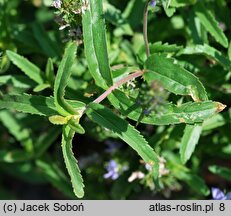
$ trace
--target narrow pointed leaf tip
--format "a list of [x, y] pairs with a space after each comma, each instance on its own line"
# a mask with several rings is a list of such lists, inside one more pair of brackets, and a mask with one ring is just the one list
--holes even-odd
[[216, 105], [217, 103], [217, 112], [220, 112], [224, 110], [227, 106], [221, 103], [217, 102]]
[[55, 105], [59, 114], [65, 116], [72, 115], [76, 114], [76, 111], [65, 101], [64, 97], [65, 93], [65, 89], [68, 83], [69, 78], [71, 74], [71, 68], [74, 62], [76, 55], [77, 47], [75, 43], [69, 43], [65, 50], [65, 52], [59, 67], [58, 70], [54, 85], [54, 95]]
[[221, 44], [223, 47], [228, 48], [228, 40], [226, 36], [220, 27], [219, 28], [219, 23], [215, 18], [211, 11], [210, 11], [208, 7], [207, 9], [203, 1], [198, 1], [198, 2], [195, 6], [194, 10], [196, 15], [199, 19], [201, 23], [206, 29], [214, 38], [217, 42]]
[[202, 131], [202, 127], [200, 124], [197, 124], [193, 125], [186, 125], [184, 132], [184, 134], [182, 140], [181, 139], [180, 154], [182, 163], [184, 163], [185, 164], [190, 158], [193, 153], [198, 142], [200, 137], [200, 135]]
[[78, 166], [78, 161], [75, 159], [74, 154], [72, 150], [72, 140], [74, 136], [74, 130], [72, 130], [68, 125], [64, 125], [66, 126], [63, 126], [62, 143], [62, 150], [64, 159], [66, 166], [66, 167], [71, 178], [72, 185], [74, 193], [78, 198], [82, 198], [84, 195], [84, 188], [83, 179], [81, 175], [80, 170]]
[[15, 65], [23, 71], [28, 77], [34, 81], [39, 84], [43, 84], [44, 82], [44, 75], [40, 69], [34, 64], [24, 57], [12, 51], [8, 50], [6, 52], [9, 58], [13, 63]]
[[75, 59], [76, 55], [77, 47], [75, 43], [69, 43], [65, 50], [65, 52], [59, 67], [57, 75], [54, 84], [54, 102], [57, 110], [61, 116], [54, 115], [49, 118], [50, 122], [54, 124], [67, 124], [76, 132], [82, 134], [85, 132], [84, 130], [79, 123], [79, 120], [83, 113], [82, 111], [78, 111], [73, 108], [64, 98], [65, 94], [65, 90], [69, 80], [71, 73], [71, 69]]

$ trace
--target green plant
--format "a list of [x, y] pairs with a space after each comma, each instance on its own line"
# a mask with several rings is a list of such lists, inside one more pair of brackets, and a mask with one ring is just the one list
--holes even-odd
[[[23, 149], [4, 150], [0, 153], [2, 162], [21, 162], [33, 159], [55, 186], [61, 186], [63, 192], [68, 186], [68, 181], [65, 175], [57, 170], [56, 165], [49, 164], [50, 159], [47, 154], [47, 150], [59, 132], [62, 125], [62, 151], [67, 170], [70, 176], [74, 194], [79, 198], [84, 197], [84, 185], [78, 164], [72, 150], [72, 140], [75, 134], [81, 134], [88, 133], [88, 127], [83, 127], [89, 119], [102, 129], [109, 131], [108, 137], [118, 137], [135, 150], [145, 163], [151, 167], [147, 180], [149, 187], [161, 190], [166, 185], [171, 185], [171, 178], [165, 180], [160, 165], [162, 156], [168, 159], [168, 168], [174, 177], [191, 185], [195, 189], [199, 189], [202, 195], [208, 195], [209, 191], [203, 180], [184, 165], [190, 160], [203, 130], [207, 127], [213, 127], [212, 119], [221, 117], [220, 113], [226, 106], [221, 103], [210, 99], [203, 84], [208, 82], [208, 87], [213, 86], [207, 79], [210, 75], [200, 73], [204, 65], [209, 58], [208, 68], [211, 72], [220, 70], [224, 77], [220, 77], [222, 81], [228, 81], [230, 76], [231, 60], [209, 43], [211, 39], [221, 50], [228, 49], [228, 40], [215, 18], [210, 2], [167, 0], [142, 2], [130, 1], [132, 8], [132, 3], [144, 6], [143, 42], [138, 36], [133, 46], [122, 41], [125, 34], [132, 34], [132, 28], [127, 19], [126, 13], [132, 14], [130, 7], [123, 13], [109, 3], [105, 2], [106, 13], [103, 9], [103, 0], [89, 0], [78, 1], [64, 0], [59, 4], [55, 1], [58, 15], [62, 22], [61, 29], [68, 29], [69, 34], [74, 41], [67, 43], [64, 54], [60, 61], [61, 48], [56, 47], [53, 40], [44, 31], [41, 26], [35, 23], [32, 28], [36, 38], [43, 52], [47, 56], [45, 72], [36, 65], [16, 52], [16, 48], [6, 47], [8, 49], [4, 55], [7, 60], [2, 61], [4, 71], [8, 66], [4, 62], [9, 60], [21, 70], [29, 79], [25, 83], [26, 77], [18, 75], [1, 75], [1, 83], [10, 83], [25, 90], [2, 94], [0, 100], [0, 109], [7, 109], [40, 116], [43, 121], [45, 116], [53, 125], [59, 125], [50, 128], [46, 134], [35, 142], [26, 128], [21, 121], [21, 117], [5, 110], [0, 112], [0, 119], [18, 141], [23, 143]], [[148, 21], [148, 11], [164, 9], [167, 15], [172, 18], [170, 22], [175, 22], [173, 14], [178, 10], [182, 11], [182, 15], [176, 15], [177, 20], [184, 21], [185, 16], [183, 8], [191, 7], [186, 30], [189, 36], [186, 46], [159, 42], [149, 44], [148, 37], [149, 26]], [[113, 38], [115, 48], [111, 47], [109, 51], [105, 25], [105, 19], [117, 27], [114, 33], [119, 39]], [[166, 137], [173, 137], [168, 140], [174, 140], [174, 132], [179, 128], [177, 139], [182, 136], [179, 147], [180, 161]], [[137, 128], [141, 125], [156, 125], [156, 133], [142, 135]], [[118, 64], [122, 61], [118, 47], [121, 42], [125, 55], [125, 65]], [[94, 92], [94, 99], [83, 96], [89, 92]], [[161, 140], [167, 142], [168, 149], [160, 146]], [[156, 29], [161, 28], [158, 19], [153, 23]], [[38, 95], [26, 92], [32, 87], [34, 92], [42, 92]], [[219, 1], [220, 7], [224, 7], [226, 1]], [[184, 133], [178, 125], [185, 125]], [[84, 88], [79, 87], [82, 78]], [[2, 5], [11, 6], [2, 0]], [[210, 10], [206, 9], [205, 4], [209, 4]], [[53, 96], [46, 93], [53, 90]], [[9, 38], [1, 38], [4, 43]], [[55, 69], [58, 64], [58, 70], [55, 76]], [[70, 76], [79, 77], [77, 81]], [[75, 32], [82, 30], [82, 35]], [[198, 53], [204, 57], [197, 58]], [[68, 188], [66, 195], [71, 194]], [[77, 56], [77, 46], [80, 50]], [[81, 44], [83, 40], [84, 50]], [[209, 95], [213, 94], [209, 89]]]

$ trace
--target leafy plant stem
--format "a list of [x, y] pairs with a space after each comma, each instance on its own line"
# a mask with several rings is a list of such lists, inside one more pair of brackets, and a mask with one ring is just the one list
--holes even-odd
[[95, 103], [100, 103], [102, 101], [114, 90], [125, 83], [131, 80], [141, 76], [144, 74], [145, 70], [140, 70], [142, 71], [138, 71], [131, 74], [125, 77], [118, 81], [112, 86], [106, 90], [106, 91], [93, 101]]
[[143, 33], [144, 41], [146, 52], [147, 57], [151, 56], [150, 55], [150, 50], [149, 45], [147, 32], [148, 16], [148, 8], [150, 1], [151, 0], [147, 0], [144, 8], [143, 21]]

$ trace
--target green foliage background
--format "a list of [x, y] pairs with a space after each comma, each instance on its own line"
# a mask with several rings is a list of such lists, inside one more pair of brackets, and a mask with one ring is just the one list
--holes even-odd
[[[78, 196], [87, 199], [145, 199], [150, 198], [169, 199], [211, 199], [210, 188], [217, 187], [227, 192], [231, 190], [231, 132], [230, 86], [231, 64], [231, 13], [229, 0], [187, 0], [158, 1], [155, 8], [149, 7], [148, 26], [148, 34], [151, 55], [147, 60], [143, 38], [143, 9], [146, 1], [138, 0], [103, 0], [103, 12], [101, 6], [101, 1], [88, 1], [93, 10], [84, 10], [83, 16], [76, 12], [81, 6], [81, 1], [65, 1], [61, 9], [51, 8], [52, 0], [0, 0], [0, 131], [0, 199], [74, 199]], [[115, 90], [100, 104], [91, 103], [114, 83], [134, 72], [146, 69], [143, 76], [129, 82]], [[115, 180], [104, 178], [109, 160], [117, 161], [119, 178]], [[144, 176], [131, 182], [127, 181], [132, 174], [142, 172]], [[150, 163], [153, 169], [145, 169], [145, 163]], [[113, 145], [113, 150], [108, 152], [108, 145]]]

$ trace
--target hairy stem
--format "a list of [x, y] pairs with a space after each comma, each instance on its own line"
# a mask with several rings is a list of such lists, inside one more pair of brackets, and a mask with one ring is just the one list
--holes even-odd
[[150, 1], [151, 0], [147, 0], [144, 8], [143, 21], [143, 33], [144, 41], [146, 52], [146, 56], [148, 57], [150, 56], [150, 52], [148, 38], [147, 32], [148, 16], [148, 8]]
[[112, 91], [116, 89], [120, 86], [127, 82], [140, 76], [142, 76], [145, 71], [143, 70], [139, 71], [133, 73], [118, 81], [112, 86], [108, 89], [96, 99], [92, 102], [97, 103], [99, 103], [105, 99]]

